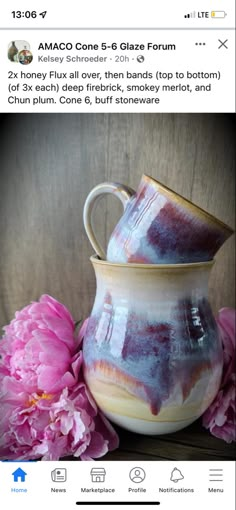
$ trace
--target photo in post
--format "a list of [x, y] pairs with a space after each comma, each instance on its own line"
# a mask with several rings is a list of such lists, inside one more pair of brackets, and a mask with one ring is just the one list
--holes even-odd
[[1, 116], [1, 282], [1, 326], [5, 327], [1, 341], [0, 379], [1, 383], [1, 459], [84, 460], [234, 460], [233, 388], [235, 347], [233, 343], [235, 247], [234, 230], [235, 196], [234, 147], [235, 119], [233, 115], [197, 114], [11, 114]]

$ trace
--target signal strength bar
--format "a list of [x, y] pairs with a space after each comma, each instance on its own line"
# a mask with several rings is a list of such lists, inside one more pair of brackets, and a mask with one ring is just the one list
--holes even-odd
[[196, 16], [196, 11], [194, 11], [190, 13], [184, 15], [185, 18], [195, 18]]

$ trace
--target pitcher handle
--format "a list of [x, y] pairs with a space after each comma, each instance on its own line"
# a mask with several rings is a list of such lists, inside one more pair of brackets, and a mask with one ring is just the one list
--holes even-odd
[[131, 198], [135, 193], [133, 189], [125, 185], [118, 183], [106, 182], [98, 185], [92, 189], [87, 198], [85, 202], [83, 213], [83, 220], [85, 229], [89, 240], [94, 249], [100, 258], [104, 260], [107, 258], [105, 252], [98, 242], [94, 232], [93, 223], [93, 216], [94, 206], [98, 199], [99, 199], [105, 194], [110, 193], [119, 198], [122, 203], [125, 211], [127, 205]]

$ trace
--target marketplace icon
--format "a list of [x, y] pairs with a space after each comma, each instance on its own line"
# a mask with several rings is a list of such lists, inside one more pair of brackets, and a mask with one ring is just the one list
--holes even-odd
[[8, 58], [11, 62], [23, 64], [21, 65], [27, 65], [31, 63], [33, 59], [33, 56], [31, 51], [30, 50], [30, 45], [27, 41], [19, 40], [14, 40], [16, 41], [11, 41], [9, 45], [8, 46]]

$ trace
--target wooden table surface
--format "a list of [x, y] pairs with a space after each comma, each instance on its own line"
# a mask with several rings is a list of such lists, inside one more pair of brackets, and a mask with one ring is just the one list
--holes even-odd
[[[229, 460], [235, 460], [236, 449], [235, 443], [227, 444], [223, 440], [216, 438], [210, 434], [208, 430], [204, 429], [201, 425], [201, 421], [199, 420], [180, 432], [159, 436], [146, 436], [132, 433], [116, 427], [118, 433], [120, 438], [120, 445], [117, 450], [110, 452], [98, 460], [110, 460], [108, 461], [119, 460], [125, 461], [132, 460], [141, 461], [162, 460], [179, 460], [183, 461], [192, 460], [199, 461], [206, 460], [210, 461]], [[67, 460], [78, 460], [73, 457], [68, 457]]]

